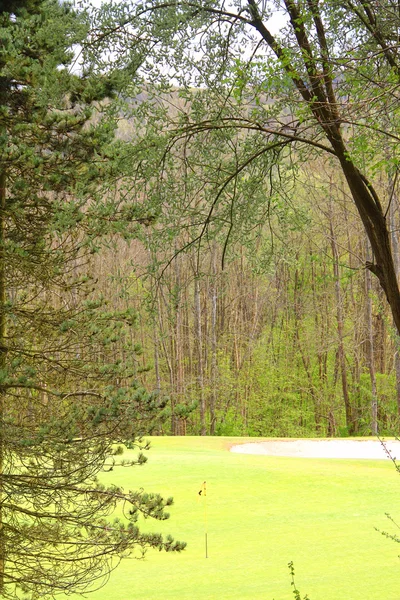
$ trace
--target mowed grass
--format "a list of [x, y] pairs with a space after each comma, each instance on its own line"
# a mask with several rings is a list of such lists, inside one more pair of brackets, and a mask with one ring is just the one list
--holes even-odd
[[[128, 559], [122, 561], [105, 587], [91, 595], [92, 600], [129, 600], [139, 598], [150, 600], [288, 600], [293, 596], [287, 564], [293, 560], [296, 572], [296, 583], [302, 595], [308, 594], [310, 600], [400, 600], [400, 546], [383, 536], [374, 529], [394, 530], [384, 513], [389, 513], [400, 521], [400, 478], [390, 461], [283, 458], [229, 453], [230, 444], [258, 440], [241, 438], [153, 437], [148, 463], [141, 467], [121, 468], [107, 474], [104, 479], [130, 489], [139, 488], [174, 496], [170, 520], [160, 523], [145, 522], [144, 527], [167, 533], [187, 542], [187, 549], [179, 555], [149, 551], [143, 561]], [[205, 502], [198, 494], [203, 482], [207, 482], [208, 559], [205, 556]]]

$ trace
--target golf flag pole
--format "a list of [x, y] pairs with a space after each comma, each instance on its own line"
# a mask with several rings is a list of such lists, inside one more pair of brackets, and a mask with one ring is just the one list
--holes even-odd
[[199, 492], [199, 496], [202, 496], [204, 504], [204, 516], [205, 536], [205, 557], [208, 558], [208, 532], [207, 511], [207, 492], [206, 481], [204, 481], [201, 488]]

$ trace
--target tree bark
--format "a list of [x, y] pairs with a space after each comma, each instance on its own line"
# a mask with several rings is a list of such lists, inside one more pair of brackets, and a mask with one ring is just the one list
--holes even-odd
[[200, 410], [200, 432], [203, 437], [207, 433], [206, 426], [206, 406], [204, 390], [203, 355], [203, 338], [202, 331], [201, 308], [200, 286], [199, 275], [196, 271], [194, 281], [194, 303], [195, 325], [195, 335], [197, 350], [197, 375]]
[[[180, 258], [178, 255], [174, 261], [175, 271], [175, 292], [174, 315], [175, 323], [173, 344], [174, 348], [173, 357], [174, 355], [175, 393], [175, 397], [180, 404], [183, 400], [184, 373], [183, 370], [183, 358], [182, 354], [183, 350], [182, 329], [182, 298], [181, 269]], [[184, 420], [173, 412], [172, 417], [172, 431], [173, 435], [185, 435], [186, 429]]]
[[400, 334], [400, 295], [388, 229], [387, 222], [380, 205], [374, 202], [369, 189], [357, 169], [346, 157], [342, 155], [339, 159], [357, 208], [365, 228], [375, 258], [374, 262], [366, 261], [366, 267], [377, 276], [391, 309], [396, 329]]
[[333, 266], [336, 306], [338, 345], [338, 361], [341, 375], [343, 399], [345, 407], [346, 424], [349, 435], [354, 435], [355, 431], [355, 423], [348, 388], [348, 384], [344, 343], [344, 327], [342, 301], [339, 264], [339, 257], [336, 239], [332, 219], [332, 211], [330, 211], [330, 217], [329, 221]]
[[216, 243], [214, 242], [212, 250], [211, 263], [211, 275], [212, 279], [211, 286], [211, 391], [209, 408], [210, 414], [210, 435], [215, 435], [216, 419], [217, 387], [217, 317], [218, 295], [218, 290], [216, 272]]
[[[160, 363], [160, 356], [159, 358], [160, 346], [159, 333], [157, 323], [161, 318], [160, 311], [161, 311], [159, 298], [157, 293], [157, 298], [156, 313], [153, 317], [153, 321], [152, 325], [153, 331], [154, 355], [155, 372], [156, 382], [156, 389], [159, 393], [161, 390], [161, 386]], [[156, 317], [158, 312], [158, 318]]]
[[[365, 273], [366, 308], [367, 334], [367, 356], [371, 385], [371, 433], [376, 436], [378, 433], [378, 424], [377, 420], [378, 414], [378, 404], [376, 378], [375, 368], [374, 353], [373, 318], [372, 320], [372, 304], [371, 291], [372, 289], [371, 274], [366, 268]], [[367, 241], [366, 253], [367, 261], [369, 258], [369, 245]]]
[[[397, 281], [399, 281], [400, 273], [400, 260], [399, 247], [397, 235], [396, 216], [396, 209], [398, 206], [398, 200], [395, 188], [396, 182], [393, 177], [389, 176], [389, 195], [390, 193], [389, 217], [391, 237], [391, 242], [395, 268], [396, 271]], [[397, 410], [399, 417], [400, 415], [400, 355], [399, 340], [395, 338], [395, 360], [396, 388]]]

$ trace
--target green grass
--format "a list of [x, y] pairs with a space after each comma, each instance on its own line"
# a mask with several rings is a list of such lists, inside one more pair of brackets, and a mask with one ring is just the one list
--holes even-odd
[[[174, 496], [175, 503], [168, 522], [144, 525], [186, 541], [189, 547], [181, 554], [148, 552], [144, 561], [128, 559], [121, 563], [106, 586], [89, 597], [93, 600], [131, 600], [137, 598], [152, 600], [293, 600], [287, 563], [294, 561], [297, 587], [312, 600], [400, 600], [400, 546], [379, 534], [374, 528], [391, 529], [386, 512], [400, 520], [400, 478], [389, 461], [310, 459], [258, 456], [237, 454], [228, 452], [229, 444], [256, 439], [186, 437], [182, 438], [153, 438], [148, 463], [142, 467], [118, 469], [106, 475], [106, 479], [133, 489], [139, 488]], [[205, 535], [204, 502], [198, 494], [203, 481], [207, 481], [208, 559], [205, 558]]]

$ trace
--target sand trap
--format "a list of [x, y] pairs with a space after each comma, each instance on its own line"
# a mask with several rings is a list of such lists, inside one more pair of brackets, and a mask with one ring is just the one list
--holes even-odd
[[[278, 456], [309, 458], [331, 458], [354, 459], [389, 459], [382, 444], [379, 440], [373, 440], [319, 439], [312, 440], [306, 439], [291, 439], [289, 440], [275, 440], [253, 443], [247, 443], [231, 446], [231, 452], [239, 453]], [[389, 441], [384, 443], [391, 456], [400, 460], [400, 441]]]

